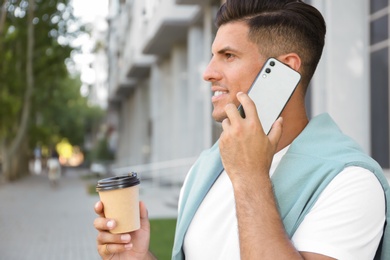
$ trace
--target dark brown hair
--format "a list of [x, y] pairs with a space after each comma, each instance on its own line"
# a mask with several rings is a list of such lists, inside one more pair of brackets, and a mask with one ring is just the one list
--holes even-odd
[[323, 17], [319, 11], [312, 6], [305, 3], [300, 0], [227, 0], [220, 8], [217, 14], [216, 21], [216, 26], [219, 27], [230, 22], [243, 21], [247, 23], [249, 27], [249, 40], [256, 43], [259, 47], [260, 53], [266, 57], [277, 57], [284, 54], [291, 53], [295, 53], [300, 56], [302, 63], [302, 85], [307, 86], [315, 71], [322, 54], [325, 39], [326, 27]]

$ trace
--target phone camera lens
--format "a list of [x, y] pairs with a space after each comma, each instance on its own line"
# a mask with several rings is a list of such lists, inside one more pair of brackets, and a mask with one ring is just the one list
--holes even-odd
[[269, 74], [271, 71], [271, 70], [272, 69], [268, 68], [264, 71]]
[[271, 61], [270, 64], [272, 67], [275, 66], [275, 62], [273, 61]]

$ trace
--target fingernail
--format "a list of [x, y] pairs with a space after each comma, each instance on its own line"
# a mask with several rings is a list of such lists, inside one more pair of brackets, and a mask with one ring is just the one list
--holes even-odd
[[96, 210], [98, 207], [99, 202], [96, 202], [94, 207], [95, 207]]
[[123, 234], [122, 236], [121, 234], [121, 239], [123, 242], [130, 241], [130, 234]]
[[131, 243], [127, 244], [124, 245], [124, 246], [126, 250], [131, 250], [133, 246], [133, 244]]
[[111, 220], [107, 222], [107, 226], [109, 229], [113, 228], [115, 224], [113, 220]]

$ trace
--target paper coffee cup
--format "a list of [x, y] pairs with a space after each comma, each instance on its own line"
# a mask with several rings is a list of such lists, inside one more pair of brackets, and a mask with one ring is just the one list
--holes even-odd
[[115, 220], [117, 225], [114, 229], [110, 230], [111, 233], [124, 233], [136, 230], [140, 228], [139, 194], [139, 186], [140, 182], [136, 173], [131, 173], [128, 175], [111, 177], [99, 180], [96, 189], [103, 204], [105, 217]]

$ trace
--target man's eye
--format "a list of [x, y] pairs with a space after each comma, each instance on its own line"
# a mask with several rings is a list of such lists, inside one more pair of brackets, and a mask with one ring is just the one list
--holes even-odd
[[227, 59], [230, 59], [234, 57], [234, 55], [230, 53], [226, 53], [225, 56]]

